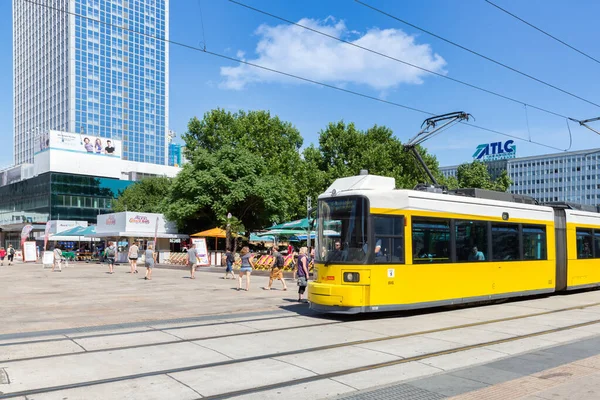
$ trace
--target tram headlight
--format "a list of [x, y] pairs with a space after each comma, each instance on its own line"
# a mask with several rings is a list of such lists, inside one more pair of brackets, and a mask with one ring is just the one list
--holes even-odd
[[359, 282], [360, 280], [360, 274], [357, 272], [344, 272], [343, 277], [344, 282]]

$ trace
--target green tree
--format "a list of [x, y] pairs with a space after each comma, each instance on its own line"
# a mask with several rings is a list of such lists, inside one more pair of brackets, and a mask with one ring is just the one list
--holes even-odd
[[188, 132], [182, 136], [186, 144], [186, 157], [190, 158], [199, 149], [204, 149], [212, 152], [227, 148], [241, 148], [262, 158], [264, 176], [277, 176], [280, 184], [279, 189], [286, 194], [282, 207], [281, 219], [276, 222], [295, 217], [303, 212], [306, 194], [308, 190], [305, 185], [307, 181], [306, 170], [300, 151], [303, 143], [303, 139], [300, 133], [291, 123], [280, 120], [277, 116], [273, 116], [267, 111], [240, 111], [234, 114], [219, 108], [206, 113], [201, 120], [195, 117], [188, 122]]
[[[405, 151], [402, 142], [393, 136], [392, 130], [384, 126], [375, 126], [365, 131], [358, 130], [353, 123], [347, 124], [342, 121], [335, 123], [330, 123], [326, 129], [320, 132], [318, 148], [310, 147], [305, 150], [304, 157], [308, 164], [316, 166], [320, 173], [313, 173], [313, 179], [319, 186], [321, 192], [335, 179], [346, 176], [357, 175], [361, 169], [367, 169], [371, 174], [395, 177], [397, 188], [413, 188], [416, 184], [427, 181], [428, 177], [411, 154]], [[420, 145], [417, 149], [427, 165], [437, 179], [441, 177], [437, 160], [424, 149]]]
[[128, 211], [158, 213], [164, 213], [168, 200], [168, 195], [171, 185], [172, 179], [167, 177], [150, 177], [137, 182], [126, 188], [112, 204], [112, 208], [115, 212]]
[[[492, 179], [485, 163], [476, 160], [471, 163], [464, 163], [457, 168], [457, 187], [464, 188], [477, 188], [500, 191], [506, 192], [512, 183], [508, 176], [507, 171], [503, 171], [501, 175], [495, 180]], [[449, 188], [454, 188], [449, 185], [448, 184]]]
[[245, 228], [250, 231], [270, 225], [273, 220], [281, 221], [291, 213], [286, 198], [289, 194], [281, 189], [289, 179], [283, 176], [270, 173], [264, 158], [242, 146], [234, 147], [222, 147], [214, 151], [198, 147], [188, 154], [189, 162], [183, 166], [182, 170], [174, 180], [170, 193], [170, 199], [166, 214], [169, 219], [177, 222], [180, 228], [186, 231], [195, 231], [222, 225], [224, 216], [229, 212], [238, 219]]

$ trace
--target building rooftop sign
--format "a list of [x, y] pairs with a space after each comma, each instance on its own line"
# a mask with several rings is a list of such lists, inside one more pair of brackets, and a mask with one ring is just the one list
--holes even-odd
[[511, 159], [516, 157], [516, 146], [513, 140], [509, 140], [505, 142], [495, 142], [483, 144], [478, 145], [476, 150], [472, 156], [474, 160], [487, 161], [493, 161], [498, 160]]

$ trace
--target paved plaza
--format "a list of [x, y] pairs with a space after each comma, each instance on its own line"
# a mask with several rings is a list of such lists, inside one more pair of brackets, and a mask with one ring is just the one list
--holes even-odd
[[0, 399], [228, 399], [443, 399], [600, 399], [600, 290], [525, 299], [499, 304], [364, 316], [326, 316], [312, 313], [306, 304], [297, 303], [294, 283], [288, 280], [289, 290], [262, 291], [269, 277], [253, 275], [252, 290], [237, 292], [235, 281], [222, 279], [223, 274], [201, 269], [193, 281], [186, 270], [156, 268], [152, 281], [145, 281], [142, 274], [130, 275], [127, 266], [118, 266], [114, 275], [107, 274], [107, 267], [97, 264], [76, 264], [57, 273], [33, 264], [0, 267]]

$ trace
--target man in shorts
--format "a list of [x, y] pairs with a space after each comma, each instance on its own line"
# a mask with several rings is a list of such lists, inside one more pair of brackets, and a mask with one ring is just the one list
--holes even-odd
[[278, 279], [282, 281], [283, 287], [284, 292], [287, 290], [287, 286], [285, 282], [283, 274], [284, 262], [284, 257], [281, 255], [276, 247], [274, 246], [272, 256], [273, 256], [273, 260], [271, 265], [271, 269], [269, 282], [268, 287], [265, 287], [264, 290], [271, 290], [272, 285], [274, 280]]
[[195, 244], [191, 244], [191, 245], [187, 252], [187, 265], [190, 267], [191, 279], [195, 279], [195, 271], [198, 265], [197, 250]]

